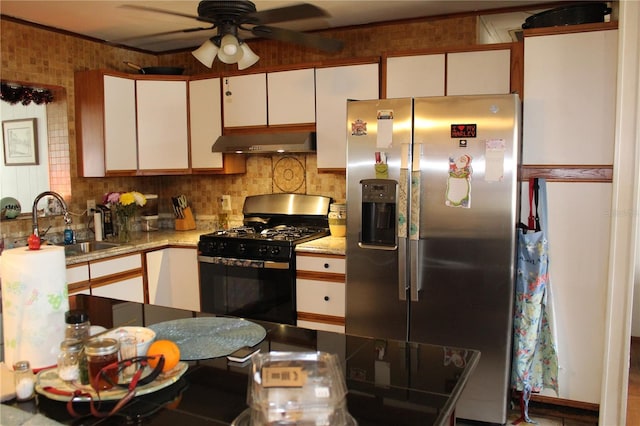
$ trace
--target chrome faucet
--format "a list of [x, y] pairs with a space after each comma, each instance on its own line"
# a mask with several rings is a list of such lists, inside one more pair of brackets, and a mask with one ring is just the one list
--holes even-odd
[[41, 238], [45, 235], [48, 229], [40, 236], [38, 222], [37, 206], [39, 201], [43, 198], [47, 196], [51, 196], [57, 199], [61, 206], [63, 211], [64, 219], [65, 224], [71, 224], [71, 219], [68, 212], [66, 203], [61, 195], [55, 192], [51, 191], [45, 191], [36, 196], [33, 204], [32, 211], [32, 224], [33, 234]]

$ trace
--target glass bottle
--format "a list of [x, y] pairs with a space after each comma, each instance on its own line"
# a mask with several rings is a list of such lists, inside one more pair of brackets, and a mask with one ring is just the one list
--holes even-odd
[[[81, 310], [70, 310], [65, 313], [65, 324], [66, 322], [65, 335], [65, 339], [73, 339], [80, 340], [83, 345], [89, 340], [91, 323], [90, 322], [89, 317], [85, 311]], [[82, 385], [89, 385], [89, 379], [87, 362], [83, 346], [78, 356], [79, 356], [79, 378]]]
[[35, 394], [35, 379], [32, 370], [28, 361], [18, 361], [13, 365], [15, 386], [16, 390], [16, 399], [19, 401], [24, 401], [32, 399]]
[[85, 342], [89, 339], [91, 326], [89, 316], [83, 310], [70, 310], [65, 313], [65, 321], [66, 325], [65, 334], [65, 338], [70, 339], [76, 339]]
[[347, 217], [346, 210], [346, 204], [342, 203], [332, 203], [330, 206], [330, 210], [328, 216], [328, 221], [331, 235], [335, 237], [345, 237], [346, 233], [346, 221]]
[[83, 343], [81, 340], [73, 339], [64, 339], [60, 345], [60, 352], [57, 359], [57, 370], [59, 378], [65, 381], [71, 382], [79, 380], [80, 376], [80, 367], [79, 363], [80, 359], [80, 355], [83, 348]]

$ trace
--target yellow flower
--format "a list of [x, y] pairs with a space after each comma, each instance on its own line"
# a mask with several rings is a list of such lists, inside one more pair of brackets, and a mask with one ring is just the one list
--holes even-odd
[[135, 199], [132, 193], [128, 192], [129, 193], [122, 193], [120, 196], [119, 202], [124, 206], [126, 206], [134, 203]]

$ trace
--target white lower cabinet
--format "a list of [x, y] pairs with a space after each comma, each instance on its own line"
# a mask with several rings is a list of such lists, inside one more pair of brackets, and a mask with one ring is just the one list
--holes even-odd
[[102, 259], [89, 262], [89, 281], [92, 295], [106, 297], [121, 300], [135, 302], [144, 303], [144, 284], [141, 253], [135, 253], [126, 255]]
[[345, 327], [346, 290], [345, 285], [345, 258], [341, 255], [315, 254], [309, 253], [298, 253], [296, 257], [296, 291], [297, 325], [306, 328], [344, 333]]
[[66, 269], [66, 279], [69, 295], [82, 294], [90, 295], [89, 270], [88, 263], [79, 263], [81, 264], [69, 265]]
[[200, 311], [199, 279], [197, 253], [196, 248], [167, 248], [146, 253], [146, 270], [149, 295], [149, 304], [195, 311]]
[[91, 293], [95, 296], [105, 297], [119, 300], [144, 303], [143, 280], [142, 276], [140, 276], [98, 286], [92, 286]]

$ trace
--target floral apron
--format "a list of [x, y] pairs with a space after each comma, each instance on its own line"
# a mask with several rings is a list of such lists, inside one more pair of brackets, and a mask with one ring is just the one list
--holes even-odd
[[[518, 231], [518, 242], [516, 287], [515, 296], [513, 353], [511, 384], [513, 389], [522, 392], [521, 409], [522, 415], [514, 424], [524, 421], [534, 423], [528, 416], [528, 404], [531, 392], [539, 392], [546, 387], [558, 392], [558, 362], [554, 336], [551, 323], [553, 310], [551, 304], [551, 293], [549, 277], [548, 241], [546, 233], [546, 182], [542, 179], [534, 179], [530, 184], [530, 209], [534, 208], [532, 202], [535, 196], [536, 212], [535, 218], [531, 209], [528, 228], [534, 232]], [[539, 210], [542, 212], [540, 221]]]

